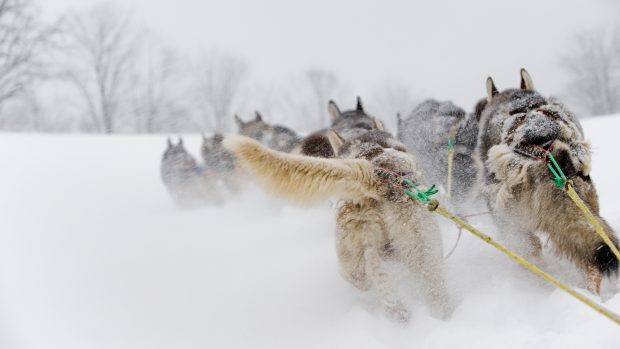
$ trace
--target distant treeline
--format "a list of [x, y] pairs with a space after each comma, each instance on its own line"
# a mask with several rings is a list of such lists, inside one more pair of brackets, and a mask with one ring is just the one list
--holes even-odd
[[[299, 130], [311, 130], [326, 126], [328, 118], [326, 106], [329, 99], [352, 99], [348, 84], [335, 73], [321, 68], [309, 69], [276, 86], [264, 86], [250, 79], [250, 66], [245, 58], [212, 48], [192, 57], [169, 47], [165, 42], [142, 24], [135, 21], [129, 12], [108, 4], [101, 4], [84, 13], [67, 13], [51, 23], [43, 20], [34, 0], [0, 0], [0, 130], [11, 131], [114, 133], [228, 132], [234, 127], [233, 115], [239, 113], [242, 118], [259, 108], [270, 121], [283, 123]], [[573, 44], [559, 59], [572, 81], [565, 96], [588, 115], [599, 115], [620, 112], [620, 35], [616, 33], [585, 32], [575, 38]], [[366, 99], [387, 117], [409, 112], [421, 96], [416, 96], [405, 81], [387, 81], [383, 85], [373, 88], [373, 96]], [[388, 128], [393, 121], [387, 120]]]

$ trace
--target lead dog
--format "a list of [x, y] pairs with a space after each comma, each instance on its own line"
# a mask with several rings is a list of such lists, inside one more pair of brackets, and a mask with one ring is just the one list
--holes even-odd
[[392, 260], [402, 264], [419, 277], [425, 297], [435, 317], [446, 318], [450, 312], [449, 299], [443, 277], [443, 262], [441, 238], [435, 218], [424, 205], [410, 200], [403, 192], [399, 184], [385, 179], [379, 173], [392, 173], [408, 177], [414, 182], [421, 183], [421, 175], [411, 154], [407, 153], [404, 146], [388, 133], [381, 130], [374, 129], [345, 141], [336, 132], [330, 135], [332, 151], [337, 158], [326, 159], [285, 153], [271, 150], [246, 137], [235, 136], [225, 140], [224, 145], [233, 152], [240, 163], [260, 180], [270, 192], [303, 204], [318, 202], [333, 198], [338, 200], [336, 216], [336, 245], [341, 275], [358, 289], [365, 291], [372, 287], [376, 289], [386, 314], [399, 321], [408, 321], [409, 311], [397, 296], [388, 272], [385, 268], [385, 261]]
[[618, 272], [618, 261], [577, 207], [564, 192], [562, 188], [557, 188], [551, 180], [545, 160], [547, 149], [554, 156], [568, 178], [573, 181], [575, 189], [617, 246], [617, 239], [612, 229], [599, 214], [599, 204], [596, 189], [590, 176], [591, 164], [590, 143], [585, 139], [579, 120], [557, 100], [544, 97], [535, 90], [531, 77], [526, 70], [521, 69], [521, 88], [509, 89], [499, 92], [491, 78], [487, 79], [487, 102], [478, 106], [481, 115], [477, 154], [481, 167], [480, 175], [484, 195], [500, 226], [517, 234], [529, 243], [530, 254], [535, 258], [541, 255], [541, 243], [535, 232], [541, 232], [549, 238], [559, 255], [569, 258], [584, 272], [588, 290], [599, 295], [602, 276]]

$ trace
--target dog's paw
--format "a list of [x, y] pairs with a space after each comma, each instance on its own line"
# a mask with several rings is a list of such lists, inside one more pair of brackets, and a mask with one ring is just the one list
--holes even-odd
[[410, 313], [403, 305], [399, 303], [394, 303], [396, 304], [385, 305], [385, 312], [386, 316], [395, 321], [402, 323], [408, 323], [410, 318]]

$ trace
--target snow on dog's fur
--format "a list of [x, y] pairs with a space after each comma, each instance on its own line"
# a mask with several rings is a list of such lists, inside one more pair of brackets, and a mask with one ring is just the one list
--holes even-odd
[[[376, 175], [376, 170], [382, 169], [405, 174], [413, 181], [420, 183], [422, 178], [411, 154], [406, 152], [404, 146], [385, 131], [372, 130], [345, 142], [335, 132], [331, 138], [334, 153], [338, 158], [326, 159], [284, 153], [271, 150], [246, 137], [234, 136], [225, 140], [225, 146], [233, 152], [241, 164], [258, 178], [271, 192], [299, 203], [306, 204], [334, 198], [338, 200], [336, 220], [337, 224], [336, 247], [342, 276], [360, 290], [376, 289], [387, 315], [401, 321], [408, 321], [409, 312], [397, 296], [385, 266], [386, 260], [393, 260], [403, 264], [420, 278], [424, 294], [432, 312], [442, 319], [450, 313], [450, 306], [442, 272], [443, 259], [440, 233], [434, 216], [421, 204], [412, 202], [399, 188]], [[330, 142], [326, 137], [323, 142]]]
[[328, 111], [330, 115], [331, 124], [330, 128], [321, 129], [312, 133], [302, 140], [296, 152], [309, 156], [330, 158], [334, 156], [332, 148], [329, 143], [324, 142], [325, 138], [329, 135], [330, 130], [334, 130], [339, 136], [345, 140], [350, 139], [363, 134], [373, 129], [383, 129], [382, 123], [376, 118], [368, 114], [364, 109], [361, 98], [358, 95], [355, 109], [341, 111], [335, 102], [331, 100], [328, 103]]
[[271, 125], [264, 121], [260, 113], [257, 111], [253, 120], [245, 122], [236, 115], [234, 117], [236, 123], [238, 127], [238, 133], [245, 136], [252, 138], [269, 147], [280, 151], [289, 152], [293, 151], [302, 139], [291, 129], [280, 125]]
[[430, 182], [439, 185], [447, 184], [448, 170], [448, 139], [453, 137], [455, 141], [452, 175], [453, 183], [450, 195], [451, 201], [459, 209], [463, 208], [474, 186], [477, 170], [473, 156], [476, 145], [478, 132], [478, 123], [474, 113], [466, 114], [464, 110], [451, 102], [428, 99], [416, 106], [411, 113], [404, 118], [397, 116], [398, 124], [397, 136], [419, 160]]
[[557, 188], [550, 179], [550, 173], [544, 160], [546, 153], [536, 154], [535, 149], [549, 149], [568, 178], [572, 180], [574, 188], [616, 244], [617, 239], [612, 229], [600, 215], [596, 189], [590, 177], [591, 164], [589, 143], [585, 140], [582, 129], [576, 117], [555, 99], [544, 97], [534, 90], [532, 81], [527, 71], [521, 70], [521, 88], [498, 92], [491, 78], [487, 79], [488, 101], [482, 105], [477, 155], [481, 168], [480, 177], [484, 194], [500, 226], [522, 237], [524, 241], [528, 241], [532, 257], [539, 257], [541, 253], [541, 243], [535, 233], [541, 232], [549, 238], [559, 255], [569, 258], [585, 273], [588, 290], [599, 294], [602, 275], [615, 273], [618, 269], [618, 261], [582, 213], [561, 188]]
[[220, 188], [216, 180], [212, 177], [206, 175], [204, 170], [184, 147], [182, 138], [177, 144], [173, 144], [170, 138], [167, 139], [167, 147], [162, 157], [160, 172], [162, 180], [175, 204], [182, 208], [190, 208], [199, 206], [210, 203], [214, 203], [218, 204], [222, 203], [222, 197]]
[[208, 138], [203, 133], [202, 138], [201, 154], [204, 164], [205, 175], [221, 183], [222, 188], [231, 194], [235, 194], [239, 193], [243, 185], [243, 177], [237, 166], [233, 155], [224, 147], [222, 143], [224, 139], [223, 135], [218, 133]]

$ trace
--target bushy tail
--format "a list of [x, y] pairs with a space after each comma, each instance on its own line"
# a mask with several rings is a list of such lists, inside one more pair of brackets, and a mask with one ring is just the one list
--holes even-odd
[[265, 187], [274, 194], [294, 201], [303, 204], [315, 203], [333, 197], [350, 199], [362, 196], [374, 196], [373, 191], [374, 174], [372, 165], [366, 160], [332, 159], [316, 158], [279, 152], [269, 149], [252, 139], [241, 136], [230, 136], [224, 142], [225, 147], [232, 151], [240, 164], [258, 178]]

